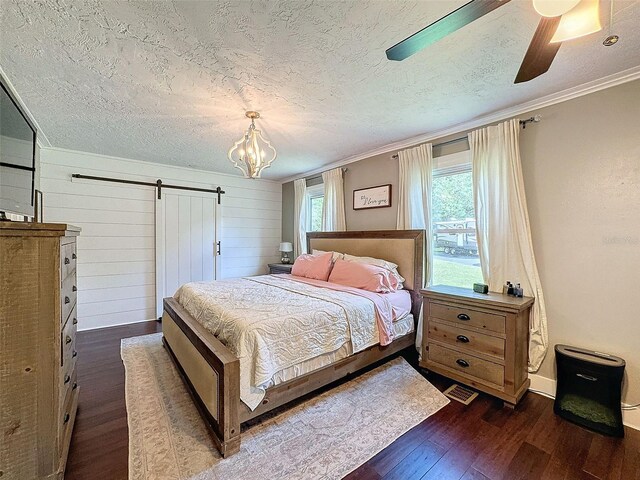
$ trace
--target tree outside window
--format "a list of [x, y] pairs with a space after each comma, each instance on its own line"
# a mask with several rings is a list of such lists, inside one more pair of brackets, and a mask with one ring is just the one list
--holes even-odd
[[472, 288], [473, 283], [482, 283], [483, 279], [480, 266], [475, 228], [475, 215], [473, 202], [472, 175], [471, 170], [446, 174], [435, 174], [433, 179], [432, 202], [432, 215], [434, 242], [433, 284]]
[[310, 197], [310, 231], [316, 232], [322, 230], [322, 212], [323, 208], [324, 196]]

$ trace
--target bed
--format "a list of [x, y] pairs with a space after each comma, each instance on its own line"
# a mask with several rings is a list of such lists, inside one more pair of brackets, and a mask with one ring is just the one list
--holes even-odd
[[[399, 273], [405, 278], [404, 291], [397, 294], [398, 316], [394, 317], [392, 341], [383, 347], [377, 340], [377, 329], [367, 319], [373, 306], [369, 298], [321, 285], [301, 282], [287, 275], [270, 275], [182, 286], [175, 297], [163, 299], [163, 342], [188, 388], [196, 406], [209, 427], [214, 443], [225, 458], [240, 449], [241, 424], [412, 346], [415, 339], [415, 321], [418, 317], [424, 266], [424, 230], [400, 230], [395, 231], [340, 232], [319, 232], [307, 234], [307, 250], [336, 251], [352, 255], [381, 258], [397, 264]], [[270, 331], [277, 328], [290, 332], [285, 341], [292, 344], [279, 344]], [[242, 324], [243, 330], [230, 328]]]

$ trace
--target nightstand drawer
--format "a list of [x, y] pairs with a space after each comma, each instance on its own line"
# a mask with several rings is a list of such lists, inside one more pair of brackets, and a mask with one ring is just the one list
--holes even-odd
[[270, 264], [268, 265], [269, 269], [269, 273], [272, 274], [290, 274], [292, 269], [293, 264]]
[[489, 361], [481, 359], [472, 355], [451, 349], [443, 347], [433, 343], [428, 343], [428, 360], [448, 368], [485, 381], [495, 385], [498, 388], [502, 388], [504, 381], [504, 367]]
[[472, 354], [475, 352], [490, 356], [500, 360], [504, 360], [505, 348], [505, 339], [472, 331], [446, 324], [437, 322], [433, 320], [429, 322], [428, 333], [428, 339], [441, 343], [447, 344], [462, 351], [468, 352]]
[[429, 317], [455, 323], [461, 326], [466, 326], [479, 328], [498, 333], [505, 333], [505, 316], [466, 308], [462, 306], [450, 305], [433, 302], [429, 302]]

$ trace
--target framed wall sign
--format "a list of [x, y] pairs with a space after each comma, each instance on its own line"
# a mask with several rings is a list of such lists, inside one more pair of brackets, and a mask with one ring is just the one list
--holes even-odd
[[353, 209], [356, 210], [378, 208], [391, 207], [391, 195], [392, 185], [390, 184], [355, 190], [353, 192]]

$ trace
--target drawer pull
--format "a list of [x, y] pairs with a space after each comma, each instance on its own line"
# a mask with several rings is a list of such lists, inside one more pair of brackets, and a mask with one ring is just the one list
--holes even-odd
[[469, 367], [469, 363], [465, 360], [461, 359], [457, 359], [456, 362], [459, 366], [464, 367], [464, 368]]
[[576, 376], [589, 381], [595, 382], [599, 379], [596, 377], [579, 373], [577, 373]]
[[70, 264], [70, 259], [67, 257], [65, 257], [64, 262], [65, 266], [66, 265]]
[[74, 284], [72, 287], [72, 290], [73, 292], [77, 292], [77, 288]]
[[77, 382], [74, 382], [72, 386], [72, 390], [76, 390], [78, 386]]
[[78, 352], [74, 350], [72, 354], [72, 358], [73, 358], [77, 357]]
[[68, 344], [72, 342], [72, 339], [68, 334], [65, 339], [65, 344]]
[[78, 321], [76, 317], [74, 317], [72, 321], [72, 324], [75, 325], [79, 322]]
[[71, 379], [69, 375], [65, 375], [64, 380], [64, 384], [65, 384], [69, 383], [70, 379]]
[[469, 343], [469, 338], [463, 335], [459, 335], [455, 338], [457, 338], [457, 340], [463, 343]]
[[69, 413], [65, 413], [63, 421], [64, 424], [68, 423], [68, 422], [70, 419], [70, 415]]
[[66, 304], [70, 303], [70, 298], [67, 296], [65, 296], [64, 299], [64, 303]]
[[73, 260], [77, 259], [77, 257], [76, 253], [72, 253], [72, 259], [75, 259]]
[[470, 320], [470, 316], [466, 314], [462, 313], [460, 314], [458, 314], [457, 317], [460, 320], [466, 321]]

